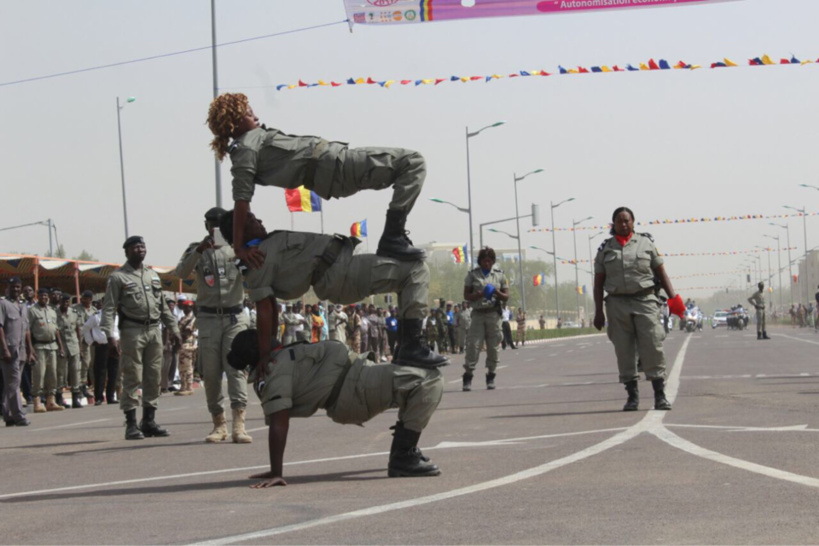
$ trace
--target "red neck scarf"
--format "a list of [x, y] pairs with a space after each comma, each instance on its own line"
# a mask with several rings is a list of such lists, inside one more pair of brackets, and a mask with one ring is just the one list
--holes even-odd
[[624, 236], [615, 235], [616, 240], [617, 240], [623, 248], [632, 237], [633, 233], [632, 231], [628, 236], [622, 237]]

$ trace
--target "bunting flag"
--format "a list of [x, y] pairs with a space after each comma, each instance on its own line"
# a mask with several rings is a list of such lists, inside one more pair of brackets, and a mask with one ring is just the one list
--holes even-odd
[[519, 16], [531, 16], [567, 13], [582, 13], [592, 11], [626, 11], [637, 8], [705, 5], [735, 0], [535, 0], [391, 0], [343, 0], [350, 28], [355, 24], [376, 25], [414, 24], [441, 21]]
[[[750, 214], [736, 216], [696, 217], [677, 219], [662, 219], [639, 222], [635, 222], [635, 226], [668, 225], [699, 223], [728, 222], [732, 221], [755, 220], [771, 220], [786, 219], [796, 217], [802, 217], [803, 213], [792, 213], [790, 214], [776, 214], [772, 215]], [[611, 229], [611, 224], [604, 225], [557, 228], [534, 228], [527, 231], [531, 233], [567, 232], [592, 230], [596, 231], [603, 230], [607, 231]], [[819, 212], [809, 212], [804, 216], [818, 216]]]
[[383, 89], [390, 89], [393, 85], [415, 87], [426, 85], [437, 86], [442, 83], [471, 83], [480, 82], [487, 84], [494, 80], [541, 76], [546, 77], [554, 75], [605, 74], [637, 72], [686, 71], [691, 72], [704, 67], [712, 69], [793, 65], [802, 66], [819, 63], [819, 59], [809, 58], [801, 61], [795, 56], [781, 59], [777, 64], [767, 55], [749, 59], [747, 65], [742, 65], [727, 58], [704, 64], [689, 63], [681, 60], [672, 65], [667, 60], [651, 58], [644, 62], [640, 62], [635, 66], [631, 63], [626, 63], [623, 67], [617, 64], [611, 65], [578, 66], [573, 68], [567, 68], [559, 64], [556, 70], [548, 71], [544, 69], [521, 70], [505, 75], [496, 73], [470, 76], [452, 75], [447, 77], [378, 79], [371, 77], [350, 77], [339, 81], [319, 79], [315, 82], [306, 82], [300, 79], [295, 83], [274, 85], [277, 91], [322, 87], [331, 88], [354, 85], [376, 86]]
[[799, 275], [798, 274], [794, 274], [792, 277], [794, 285], [795, 284], [797, 284], [799, 279]]
[[316, 193], [301, 186], [294, 189], [285, 189], [285, 196], [287, 205], [290, 212], [317, 212], [321, 211], [321, 199]]
[[367, 221], [366, 219], [360, 222], [356, 222], [352, 224], [350, 230], [351, 236], [358, 237], [367, 237]]
[[465, 263], [467, 260], [467, 246], [465, 245], [461, 247], [455, 247], [452, 251], [456, 265], [457, 264]]
[[[743, 250], [724, 251], [712, 252], [682, 253], [672, 253], [660, 252], [661, 257], [700, 257], [707, 256], [711, 257], [722, 256], [727, 256], [757, 253], [775, 251], [775, 249], [769, 248], [753, 248], [755, 249]], [[572, 265], [584, 263], [589, 263], [589, 261], [584, 259], [578, 260], [562, 260], [559, 262], [563, 265]], [[796, 250], [798, 247], [789, 247], [781, 250]]]
[[545, 283], [545, 279], [546, 277], [544, 273], [540, 273], [540, 274], [535, 275], [533, 279], [533, 284], [535, 287], [544, 285]]
[[586, 285], [582, 285], [584, 286], [578, 286], [577, 289], [577, 293], [580, 295], [585, 295], [587, 292]]

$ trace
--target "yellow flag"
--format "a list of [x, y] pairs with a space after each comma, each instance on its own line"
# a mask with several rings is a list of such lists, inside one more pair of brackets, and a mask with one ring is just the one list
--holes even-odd
[[776, 64], [767, 54], [763, 56], [761, 60], [764, 65], [774, 65]]
[[648, 66], [644, 63], [640, 63], [639, 67], [641, 71], [642, 70], [650, 70]]
[[394, 82], [395, 84], [395, 80], [389, 80], [385, 82], [384, 86], [385, 88], [389, 88]]
[[322, 80], [319, 79], [318, 81], [318, 85], [323, 86], [327, 86], [328, 84]]
[[727, 58], [724, 58], [724, 63], [729, 67], [737, 67], [738, 65], [734, 62]]
[[423, 84], [427, 84], [434, 83], [435, 80], [433, 79], [423, 79], [421, 80]]
[[607, 72], [611, 72], [611, 70], [608, 66], [604, 65], [601, 68], [602, 72], [606, 73]]
[[366, 79], [365, 81], [364, 78], [359, 78], [355, 80], [356, 85], [357, 84], [362, 84], [366, 83]]

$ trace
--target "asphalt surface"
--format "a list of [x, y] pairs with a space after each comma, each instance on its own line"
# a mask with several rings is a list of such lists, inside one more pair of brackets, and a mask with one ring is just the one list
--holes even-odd
[[202, 443], [211, 426], [202, 388], [189, 397], [162, 396], [156, 420], [172, 432], [171, 438], [124, 441], [123, 416], [113, 405], [29, 416], [32, 427], [0, 429], [0, 542], [7, 544], [147, 544], [215, 542], [225, 544], [546, 544], [819, 544], [819, 452], [816, 448], [819, 429], [819, 367], [816, 356], [819, 338], [811, 329], [772, 329], [772, 341], [756, 341], [754, 333], [719, 330], [690, 334], [672, 332], [665, 345], [673, 412], [653, 412], [650, 383], [641, 382], [641, 411], [622, 413], [625, 393], [617, 378], [613, 349], [604, 335], [564, 339], [503, 351], [495, 392], [485, 390], [481, 368], [470, 393], [460, 392], [461, 355], [445, 371], [447, 386], [443, 401], [421, 441], [423, 452], [443, 469], [439, 478], [390, 479], [385, 474], [394, 410], [360, 427], [336, 425], [323, 415], [291, 421], [285, 461], [286, 487], [252, 491], [248, 475], [267, 469], [266, 430], [257, 400], [248, 410], [253, 445]]

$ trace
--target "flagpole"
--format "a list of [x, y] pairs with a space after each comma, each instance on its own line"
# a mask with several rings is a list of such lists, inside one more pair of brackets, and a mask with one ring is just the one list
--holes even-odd
[[320, 210], [321, 226], [321, 234], [324, 234], [324, 226], [323, 209], [323, 205]]
[[294, 216], [293, 212], [290, 212], [291, 224], [291, 231], [294, 231]]

